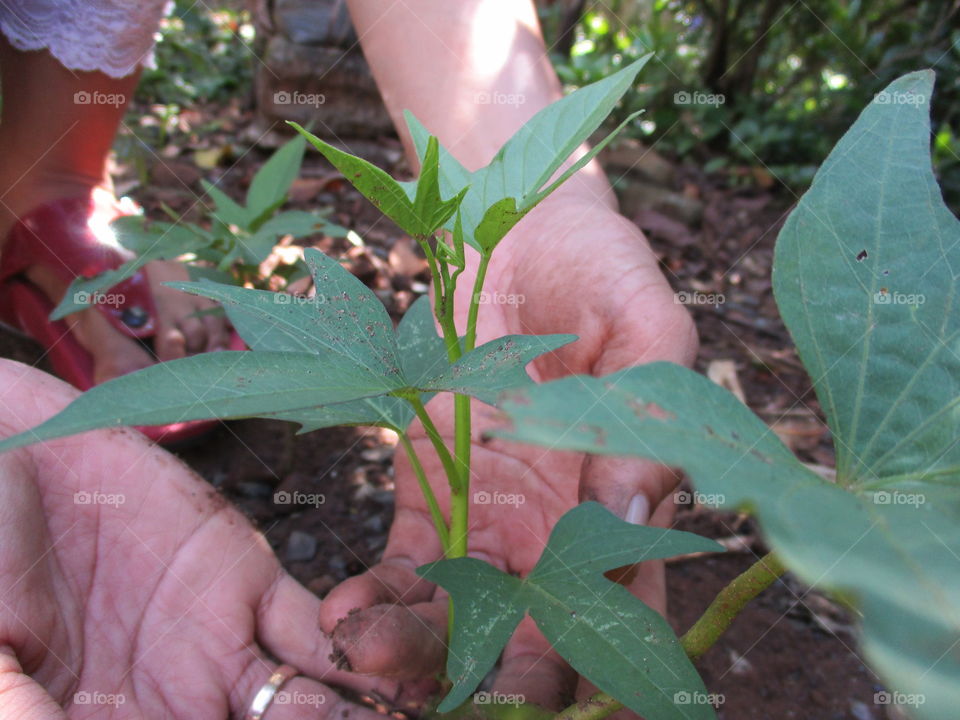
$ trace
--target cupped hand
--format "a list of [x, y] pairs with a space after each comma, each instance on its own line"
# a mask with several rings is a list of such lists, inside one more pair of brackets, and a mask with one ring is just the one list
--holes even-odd
[[[496, 251], [485, 282], [485, 303], [480, 309], [478, 344], [508, 334], [575, 333], [580, 340], [534, 362], [529, 370], [536, 381], [545, 381], [573, 374], [601, 375], [658, 359], [690, 365], [698, 349], [694, 326], [685, 308], [678, 303], [641, 231], [632, 223], [601, 203], [559, 194], [545, 201], [515, 228]], [[652, 463], [593, 457], [496, 440], [484, 441], [483, 432], [499, 421], [493, 409], [474, 402], [469, 553], [513, 574], [525, 575], [533, 568], [557, 519], [581, 500], [597, 500], [630, 522], [660, 524], [670, 521], [672, 504], [664, 501], [677, 482], [673, 473]], [[405, 457], [397, 461], [396, 515], [381, 564], [335, 588], [322, 604], [321, 622], [352, 669], [409, 678], [439, 670], [445, 657], [446, 596], [415, 576], [415, 568], [442, 556], [425, 503]], [[551, 708], [559, 708], [572, 696], [575, 677], [527, 617], [505, 650], [493, 689]], [[662, 566], [647, 562], [633, 578], [630, 589], [655, 608], [666, 610]], [[448, 492], [442, 468], [420, 426], [412, 427], [411, 438], [446, 513]], [[435, 398], [427, 407], [443, 432], [453, 434], [452, 400], [449, 395]], [[473, 278], [468, 269], [458, 284], [458, 325], [462, 331]], [[592, 688], [582, 682], [577, 694], [589, 693]]]
[[[0, 456], [0, 720], [46, 720], [56, 718], [244, 718], [253, 697], [281, 661], [299, 669], [302, 674], [283, 685], [263, 720], [303, 718], [375, 718], [383, 716], [339, 698], [331, 684], [392, 699], [399, 689], [397, 683], [378, 683], [333, 668], [331, 644], [318, 627], [319, 601], [282, 570], [265, 539], [211, 487], [172, 456], [131, 430], [105, 430], [40, 444]], [[10, 361], [0, 361], [0, 437], [20, 432], [51, 416], [76, 395], [75, 390], [41, 372]]]

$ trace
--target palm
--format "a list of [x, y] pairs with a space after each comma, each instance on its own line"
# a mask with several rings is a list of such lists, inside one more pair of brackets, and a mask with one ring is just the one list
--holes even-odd
[[[535, 362], [530, 373], [538, 382], [572, 374], [604, 374], [623, 367], [657, 359], [690, 363], [697, 344], [684, 309], [677, 305], [643, 237], [631, 223], [611, 212], [569, 203], [525, 220], [505, 241], [494, 256], [485, 285], [490, 303], [481, 306], [478, 343], [509, 334], [575, 333], [579, 341]], [[586, 473], [582, 455], [482, 439], [482, 433], [498, 421], [492, 409], [475, 403], [469, 553], [512, 573], [527, 574], [536, 562], [557, 519], [583, 498], [598, 498], [612, 506], [624, 505], [638, 489], [659, 499], [672, 482], [669, 474], [640, 465], [641, 477], [602, 485], [596, 471], [623, 469], [592, 460]], [[364, 576], [345, 582], [325, 602], [321, 621], [329, 631], [353, 607], [398, 600], [410, 606], [429, 631], [424, 634], [414, 621], [406, 630], [428, 643], [443, 635], [436, 606], [428, 606], [434, 591], [420, 583], [410, 587], [412, 569], [441, 555], [421, 493], [404, 457], [397, 465], [396, 515], [383, 563]], [[525, 621], [504, 655], [498, 686], [503, 692], [523, 692], [529, 701], [555, 705], [566, 669], [549, 651], [543, 638]], [[420, 426], [411, 429], [412, 440], [439, 499], [448, 497], [442, 468]], [[452, 398], [441, 395], [428, 406], [440, 430], [453, 428]], [[353, 619], [338, 639], [347, 647], [361, 643], [368, 630], [360, 619]], [[458, 324], [464, 323], [472, 279], [464, 275], [458, 288]]]
[[[108, 431], [51, 443], [0, 457], [4, 472], [0, 548], [4, 548], [5, 591], [0, 606], [0, 644], [10, 647], [24, 668], [70, 716], [187, 718], [239, 716], [276, 665], [267, 658], [268, 651], [317, 679], [369, 690], [372, 684], [332, 669], [327, 643], [315, 627], [320, 602], [283, 573], [266, 542], [237, 511], [175, 459], [129, 431]], [[0, 430], [5, 434], [35, 423], [69, 398], [64, 385], [35, 371], [4, 362], [0, 368], [6, 390], [0, 399], [7, 410], [19, 407], [24, 418]], [[305, 697], [323, 698], [293, 717], [322, 717], [339, 705], [335, 695], [315, 681], [298, 678], [292, 681]], [[281, 720], [287, 707], [269, 716]]]

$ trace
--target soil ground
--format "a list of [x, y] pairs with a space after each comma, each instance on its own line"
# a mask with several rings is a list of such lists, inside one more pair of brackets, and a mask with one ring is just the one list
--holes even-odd
[[[770, 283], [770, 266], [778, 227], [795, 198], [785, 192], [750, 184], [733, 187], [688, 168], [677, 170], [672, 189], [700, 206], [702, 221], [686, 223], [626, 203], [622, 211], [645, 228], [675, 290], [724, 294], [722, 304], [691, 305], [703, 344], [696, 367], [732, 387], [739, 385], [746, 402], [808, 463], [831, 468], [833, 461], [828, 435], [809, 382], [776, 311]], [[180, 455], [259, 526], [291, 573], [318, 595], [375, 562], [383, 550], [393, 511], [392, 447], [376, 430], [332, 429], [295, 437], [285, 423], [245, 421], [227, 424]], [[699, 664], [709, 690], [724, 697], [718, 716], [727, 720], [801, 718], [805, 720], [881, 720], [887, 709], [873, 703], [878, 681], [860, 661], [848, 615], [827, 599], [787, 577], [756, 600]], [[327, 251], [345, 254], [349, 267], [381, 297], [397, 318], [429, 280], [398, 230], [385, 221], [313, 153], [291, 193], [292, 206], [307, 209], [332, 206], [336, 221], [357, 231], [367, 245], [363, 250], [323, 237], [313, 243]], [[121, 190], [128, 188], [151, 216], [161, 218], [161, 203], [196, 219], [200, 177], [220, 181], [226, 191], [240, 198], [266, 154], [256, 150], [235, 158], [226, 150], [216, 168], [198, 170], [194, 153], [219, 147], [243, 125], [242, 113], [230, 110], [220, 113], [220, 135], [188, 136], [185, 144], [146, 158], [147, 179], [136, 180], [144, 165], [119, 165]], [[726, 541], [734, 551], [722, 556], [677, 561], [668, 565], [671, 621], [679, 632], [690, 626], [720, 589], [764, 550], [749, 519], [684, 504], [678, 511], [677, 527]], [[388, 138], [351, 149], [397, 174], [405, 171], [397, 140]], [[45, 367], [38, 346], [0, 331], [0, 355]], [[275, 491], [324, 495], [322, 511], [273, 503]]]

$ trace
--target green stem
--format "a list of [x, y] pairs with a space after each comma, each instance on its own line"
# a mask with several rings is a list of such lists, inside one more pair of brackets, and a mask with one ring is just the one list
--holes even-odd
[[[715, 643], [745, 606], [780, 577], [787, 570], [773, 552], [766, 555], [724, 587], [699, 619], [680, 639], [681, 645], [690, 659], [696, 661]], [[602, 720], [625, 706], [606, 693], [600, 692], [585, 700], [570, 706], [554, 716], [553, 720]]]
[[419, 458], [407, 434], [403, 432], [399, 434], [400, 441], [404, 448], [419, 483], [421, 490], [426, 501], [445, 555], [449, 550], [449, 532], [444, 518], [433, 490], [429, 483]]
[[[454, 453], [461, 479], [458, 490], [451, 489], [451, 507], [450, 530], [451, 543], [449, 557], [465, 557], [468, 552], [469, 498], [472, 436], [471, 396], [457, 394], [454, 399], [455, 421], [455, 440]], [[476, 342], [479, 301], [491, 255], [482, 252], [470, 298], [463, 353], [469, 352], [474, 349]]]
[[460, 477], [455, 463], [440, 434], [425, 408], [418, 395], [407, 398], [416, 415], [421, 422], [440, 460], [448, 479], [453, 494], [459, 486]]
[[482, 253], [474, 283], [470, 299], [465, 340], [465, 353], [475, 348], [477, 324], [479, 308], [479, 299], [482, 292], [486, 274], [491, 257], [490, 253]]

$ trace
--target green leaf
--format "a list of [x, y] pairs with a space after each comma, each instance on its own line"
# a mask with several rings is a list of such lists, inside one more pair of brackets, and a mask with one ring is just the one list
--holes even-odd
[[[390, 317], [376, 295], [336, 261], [313, 249], [307, 249], [304, 256], [313, 276], [317, 295], [307, 298], [212, 283], [171, 283], [173, 287], [221, 302], [229, 318], [252, 351], [248, 353], [209, 353], [144, 369], [93, 388], [44, 425], [0, 443], [0, 450], [98, 427], [132, 424], [157, 424], [203, 418], [272, 417], [301, 423], [308, 430], [336, 423], [375, 424], [404, 430], [413, 417], [405, 397], [418, 394], [425, 402], [434, 392], [447, 391], [473, 395], [492, 403], [502, 388], [532, 383], [522, 368], [533, 358], [570, 340], [570, 336], [507, 337], [466, 354], [456, 365], [449, 365], [443, 341], [437, 335], [428, 301], [425, 297], [395, 333]], [[280, 389], [281, 380], [296, 374], [287, 360], [314, 359], [302, 366], [300, 381], [291, 381], [291, 393]], [[323, 370], [336, 386], [309, 377]]]
[[421, 388], [436, 391], [449, 391], [473, 396], [489, 404], [495, 404], [499, 395], [505, 390], [529, 384], [531, 381], [524, 368], [535, 358], [577, 340], [577, 336], [558, 334], [538, 336], [511, 335], [502, 337], [476, 348], [463, 356], [441, 374], [422, 383]]
[[299, 173], [306, 145], [305, 138], [296, 136], [279, 148], [255, 174], [248, 189], [246, 197], [247, 212], [252, 217], [257, 217], [282, 204], [285, 200], [290, 186]]
[[254, 216], [248, 209], [241, 206], [217, 187], [204, 179], [201, 179], [201, 186], [214, 203], [214, 208], [210, 213], [212, 217], [228, 226], [232, 225], [242, 228], [247, 228]]
[[[469, 185], [461, 206], [465, 239], [477, 249], [491, 250], [521, 218], [600, 151], [636, 114], [631, 116], [600, 143], [545, 189], [547, 184], [567, 160], [600, 125], [631, 86], [637, 74], [652, 55], [647, 55], [601, 81], [583, 87], [540, 111], [510, 138], [487, 166], [470, 173], [445, 149], [439, 149], [439, 178], [441, 191], [448, 194]], [[428, 148], [429, 132], [408, 110], [405, 117], [419, 155], [424, 158]]]
[[346, 365], [337, 356], [290, 352], [235, 352], [223, 351], [159, 363], [94, 387], [77, 398], [57, 415], [31, 430], [0, 442], [0, 452], [22, 445], [98, 428], [128, 425], [152, 425], [210, 418], [231, 419], [260, 416], [265, 413], [308, 408], [314, 405], [383, 394], [394, 389], [384, 377], [375, 375], [361, 367]]
[[[447, 366], [445, 343], [436, 331], [434, 318], [429, 297], [423, 295], [410, 307], [401, 320], [397, 329], [397, 345], [400, 362], [404, 375], [412, 385], [421, 385], [441, 369]], [[303, 432], [340, 425], [378, 425], [388, 427], [399, 432], [405, 431], [416, 415], [407, 401], [392, 397], [378, 397], [320, 407], [293, 413], [286, 413], [273, 416], [278, 419], [299, 423]], [[424, 403], [432, 397], [432, 393], [423, 393], [420, 398]], [[266, 347], [276, 347], [273, 340], [264, 343]]]
[[504, 408], [515, 424], [508, 437], [558, 448], [616, 455], [638, 455], [687, 470], [697, 489], [725, 508], [750, 510], [757, 515], [768, 543], [803, 581], [835, 593], [856, 608], [861, 619], [861, 643], [868, 662], [893, 689], [922, 700], [908, 710], [919, 719], [953, 717], [960, 700], [960, 487], [958, 459], [960, 376], [956, 352], [958, 329], [956, 268], [960, 268], [960, 225], [943, 204], [930, 166], [928, 110], [933, 74], [921, 71], [895, 81], [865, 111], [833, 151], [782, 230], [775, 257], [774, 283], [778, 304], [816, 387], [837, 445], [838, 484], [829, 483], [803, 467], [764, 424], [730, 394], [691, 371], [664, 363], [635, 368], [603, 378], [572, 378], [510, 393]]
[[678, 692], [701, 698], [707, 696], [703, 684], [665, 619], [621, 586], [605, 578], [602, 573], [624, 565], [691, 552], [723, 551], [716, 542], [687, 533], [630, 524], [619, 519], [596, 503], [585, 503], [569, 511], [558, 521], [534, 570], [523, 581], [471, 557], [445, 560], [419, 568], [417, 573], [447, 590], [453, 599], [455, 623], [446, 672], [455, 685], [437, 709], [443, 712], [459, 706], [492, 668], [524, 613], [528, 611], [548, 640], [576, 670], [639, 714], [666, 719], [715, 717], [708, 703], [674, 704]]
[[415, 196], [412, 200], [403, 185], [379, 168], [361, 159], [340, 150], [319, 139], [294, 122], [289, 122], [299, 132], [362, 194], [406, 232], [415, 237], [430, 236], [456, 212], [466, 188], [458, 188], [451, 193], [452, 197], [444, 202], [439, 195], [435, 154], [426, 158], [423, 170], [416, 186]]
[[148, 226], [143, 216], [124, 216], [125, 223], [112, 223], [118, 243], [135, 252], [136, 256], [117, 267], [89, 278], [77, 277], [71, 282], [59, 304], [55, 307], [50, 316], [50, 320], [58, 320], [70, 314], [91, 307], [99, 294], [107, 294], [108, 289], [137, 273], [146, 263], [160, 259], [172, 259], [188, 253], [192, 253], [207, 245], [206, 240], [187, 229], [166, 223], [154, 223]]
[[257, 231], [248, 237], [239, 239], [246, 261], [252, 264], [259, 265], [269, 256], [281, 236], [290, 235], [296, 238], [305, 237], [325, 230], [326, 224], [324, 219], [312, 213], [301, 211], [287, 211], [276, 215], [264, 222]]

